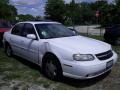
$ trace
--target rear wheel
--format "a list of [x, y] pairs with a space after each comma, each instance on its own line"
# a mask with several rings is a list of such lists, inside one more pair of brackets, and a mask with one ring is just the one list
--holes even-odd
[[44, 73], [49, 79], [54, 80], [60, 80], [60, 79], [62, 76], [62, 70], [61, 66], [59, 62], [56, 58], [49, 56], [45, 59], [44, 65], [43, 63], [43, 68], [44, 72], [43, 70]]
[[5, 51], [7, 56], [10, 57], [12, 56], [12, 49], [10, 45], [7, 45], [6, 47], [6, 51]]

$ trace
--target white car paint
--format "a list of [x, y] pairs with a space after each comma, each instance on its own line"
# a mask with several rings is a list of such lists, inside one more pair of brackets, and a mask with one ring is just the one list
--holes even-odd
[[[14, 54], [24, 58], [41, 66], [42, 66], [42, 59], [44, 55], [46, 52], [50, 52], [56, 55], [60, 62], [62, 67], [64, 77], [65, 76], [67, 76], [72, 78], [81, 79], [86, 79], [95, 77], [100, 75], [110, 70], [111, 70], [112, 66], [108, 69], [106, 69], [106, 63], [112, 60], [114, 65], [117, 60], [117, 55], [112, 49], [110, 45], [104, 42], [97, 40], [81, 36], [75, 36], [58, 38], [46, 39], [39, 39], [41, 38], [37, 35], [38, 36], [38, 40], [32, 40], [25, 37], [18, 36], [14, 35], [11, 34], [11, 31], [4, 33], [4, 38], [3, 42], [5, 43], [7, 41], [11, 46], [13, 50]], [[89, 54], [93, 55], [95, 59], [91, 61], [77, 61], [73, 59], [73, 54]], [[99, 60], [96, 56], [96, 54], [102, 53], [107, 51], [110, 50], [111, 50], [113, 54], [114, 55], [106, 60]], [[28, 22], [26, 23], [30, 23], [34, 26], [35, 23], [36, 24], [44, 24], [48, 23], [55, 24], [55, 23], [60, 24], [56, 22]], [[34, 27], [35, 28], [36, 31], [36, 28]]]

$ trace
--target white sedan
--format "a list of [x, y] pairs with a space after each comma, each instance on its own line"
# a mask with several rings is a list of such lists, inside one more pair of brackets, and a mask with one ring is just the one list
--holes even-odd
[[40, 21], [37, 21], [33, 22], [21, 22], [16, 24], [10, 31], [5, 33], [3, 41], [5, 50], [7, 55], [10, 56], [14, 54], [32, 62], [39, 65], [42, 69], [42, 70], [47, 77], [53, 80], [60, 79], [60, 77], [64, 75], [65, 76], [77, 79], [87, 79], [96, 77], [105, 73], [111, 70], [112, 66], [114, 65], [117, 60], [117, 55], [112, 49], [110, 45], [104, 42], [93, 39], [86, 37], [81, 36], [71, 30], [70, 30], [61, 24], [57, 22]]

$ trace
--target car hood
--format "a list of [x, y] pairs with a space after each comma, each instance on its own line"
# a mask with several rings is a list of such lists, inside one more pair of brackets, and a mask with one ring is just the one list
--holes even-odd
[[87, 37], [79, 36], [74, 36], [70, 37], [65, 37], [61, 38], [49, 39], [48, 42], [49, 43], [52, 45], [52, 44], [63, 49], [68, 49], [73, 52], [84, 54], [96, 54], [100, 53], [105, 52], [111, 49], [111, 46], [108, 44], [98, 40], [92, 39]]

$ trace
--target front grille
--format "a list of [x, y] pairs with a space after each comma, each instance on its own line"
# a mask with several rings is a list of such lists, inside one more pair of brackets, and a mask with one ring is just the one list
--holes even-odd
[[112, 51], [110, 50], [105, 52], [97, 54], [96, 53], [96, 57], [100, 60], [105, 60], [111, 58], [113, 55]]

